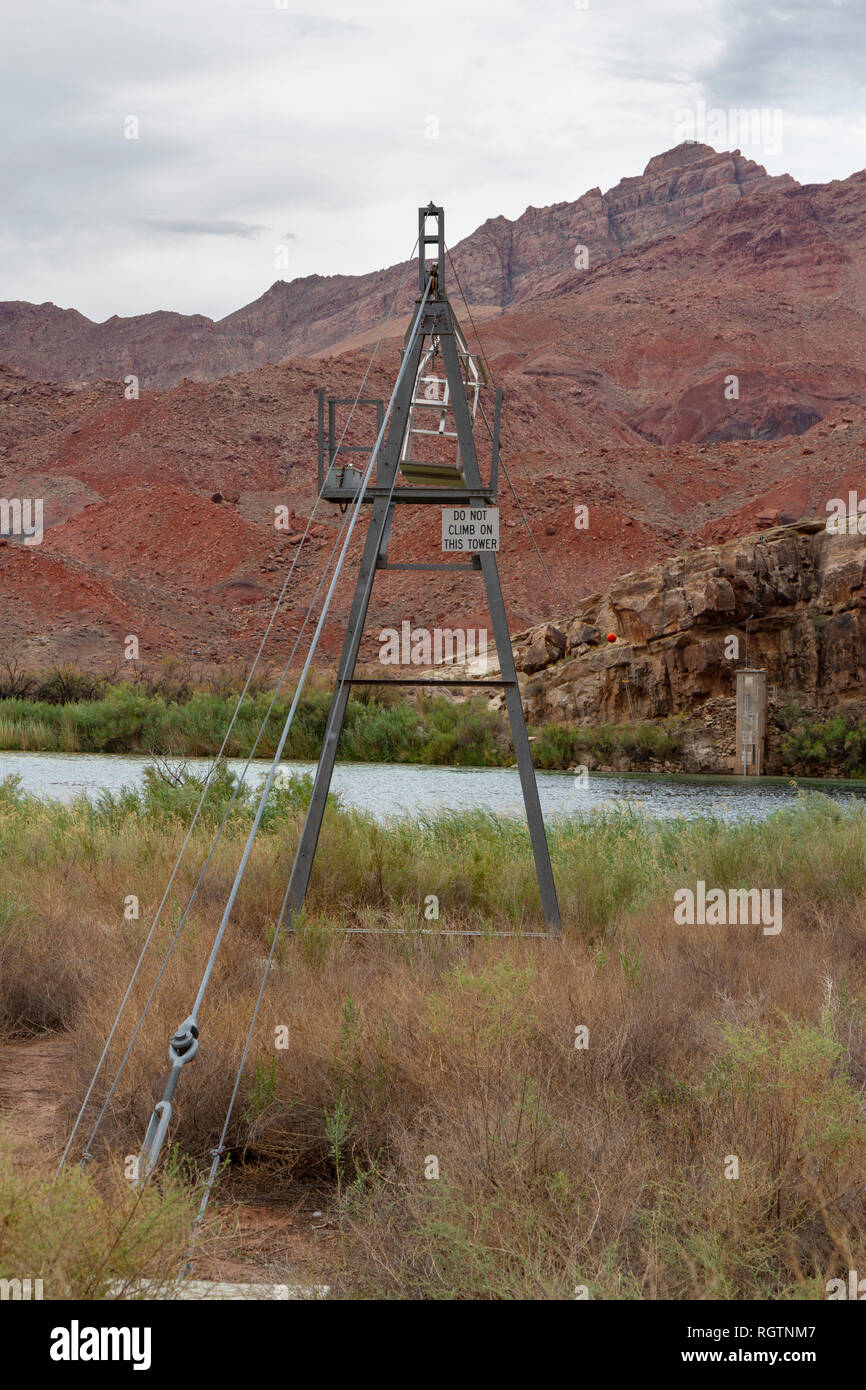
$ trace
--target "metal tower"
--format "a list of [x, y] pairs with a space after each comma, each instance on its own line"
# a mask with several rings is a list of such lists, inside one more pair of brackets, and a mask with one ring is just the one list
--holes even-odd
[[[418, 277], [420, 314], [416, 313], [405, 343], [400, 385], [395, 395], [389, 426], [378, 455], [375, 483], [365, 489], [363, 500], [373, 506], [312, 794], [288, 888], [286, 924], [290, 930], [306, 895], [351, 687], [356, 684], [501, 686], [504, 690], [548, 936], [561, 935], [559, 909], [494, 550], [472, 553], [467, 560], [424, 563], [390, 563], [387, 545], [397, 504], [482, 508], [496, 505], [501, 391], [496, 394], [489, 483], [482, 482], [472, 427], [479, 401], [480, 368], [470, 353], [445, 292], [444, 211], [432, 204], [419, 209]], [[478, 572], [483, 576], [500, 668], [500, 680], [356, 679], [355, 670], [375, 574], [381, 569], [410, 571], [439, 570]], [[370, 451], [335, 443], [335, 408], [349, 401], [327, 397], [318, 391], [319, 440], [319, 490], [324, 500], [346, 505], [358, 495], [360, 471], [336, 462], [338, 454]], [[380, 431], [383, 418], [381, 401], [357, 402], [376, 406]], [[430, 220], [435, 221], [435, 233], [427, 233]], [[396, 485], [398, 469], [406, 485]], [[453, 446], [454, 458], [441, 459]], [[436, 458], [413, 457], [431, 451]], [[429, 246], [436, 248], [428, 262]]]

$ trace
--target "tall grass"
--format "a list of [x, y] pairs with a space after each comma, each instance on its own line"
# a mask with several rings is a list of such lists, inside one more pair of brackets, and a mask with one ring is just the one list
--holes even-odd
[[[539, 911], [528, 837], [521, 823], [476, 813], [380, 824], [330, 803], [302, 928], [279, 947], [228, 1135], [235, 1194], [246, 1175], [276, 1194], [327, 1186], [343, 1237], [331, 1283], [353, 1296], [558, 1298], [585, 1289], [592, 1298], [818, 1298], [827, 1279], [866, 1265], [866, 1006], [866, 814], [809, 795], [765, 822], [731, 826], [712, 820], [658, 823], [629, 812], [554, 823], [549, 836], [566, 931], [561, 944], [494, 937], [500, 929], [539, 928]], [[8, 1038], [63, 1027], [74, 1040], [63, 1081], [70, 1097], [56, 1143], [84, 1092], [190, 816], [189, 795], [156, 779], [137, 792], [64, 806], [29, 799], [11, 782], [0, 789], [0, 1023]], [[200, 1051], [178, 1087], [172, 1141], [193, 1165], [205, 1165], [223, 1119], [297, 840], [310, 783], [288, 786], [260, 835], [201, 1017]], [[166, 1041], [189, 1008], [234, 871], [251, 805], [243, 798], [178, 945], [111, 1107], [97, 1167], [136, 1149], [164, 1078]], [[682, 927], [673, 922], [673, 892], [701, 878], [709, 885], [781, 887], [784, 930], [769, 938], [757, 927]], [[111, 1076], [214, 830], [211, 815], [193, 835], [192, 853], [110, 1059]], [[332, 928], [361, 925], [403, 929], [403, 936], [345, 938]], [[437, 927], [487, 927], [490, 937], [461, 940], [437, 934]], [[123, 917], [129, 894], [139, 898], [140, 918]], [[231, 784], [224, 780], [214, 791], [216, 815]], [[424, 916], [430, 897], [438, 897], [439, 917]]]
[[[0, 698], [0, 749], [21, 751], [108, 752], [149, 752], [182, 756], [211, 756], [219, 750], [235, 709], [238, 693], [230, 691], [183, 690], [183, 698], [130, 684], [104, 685], [88, 699], [74, 699], [75, 683], [70, 684], [71, 698], [63, 702], [20, 696]], [[508, 766], [515, 760], [507, 717], [478, 696], [458, 703], [441, 696], [408, 701], [387, 690], [370, 687], [348, 701], [339, 755], [346, 760], [477, 766]], [[636, 766], [676, 757], [685, 730], [681, 720], [668, 720], [658, 724], [605, 725], [580, 729], [548, 724], [535, 731], [533, 745], [536, 764], [543, 768], [566, 768], [588, 757], [603, 762], [623, 756]], [[285, 756], [295, 759], [317, 759], [321, 747], [331, 696], [327, 688], [313, 684], [299, 702]], [[230, 757], [247, 756], [270, 705], [272, 692], [258, 689], [243, 702], [225, 750]], [[258, 746], [259, 757], [273, 756], [294, 692], [290, 690], [278, 695]]]
[[[0, 699], [0, 747], [11, 751], [150, 752], [191, 756], [213, 755], [219, 748], [238, 701], [235, 694], [195, 691], [182, 701], [142, 692], [127, 684], [107, 688], [101, 698], [57, 704], [23, 698]], [[372, 698], [349, 700], [341, 743], [341, 755], [347, 759], [501, 765], [513, 760], [505, 718], [480, 702], [460, 706], [443, 698], [412, 703], [397, 701], [378, 691]], [[301, 698], [285, 755], [297, 759], [318, 758], [330, 702], [330, 692], [314, 687]], [[263, 690], [244, 699], [226, 748], [228, 756], [246, 756], [267, 713], [272, 693]], [[279, 694], [257, 749], [260, 756], [273, 755], [294, 692]]]

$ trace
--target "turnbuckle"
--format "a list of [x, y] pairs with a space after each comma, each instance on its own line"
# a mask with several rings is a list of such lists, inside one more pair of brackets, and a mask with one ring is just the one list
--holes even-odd
[[196, 1019], [192, 1016], [188, 1016], [172, 1037], [169, 1044], [169, 1058], [173, 1066], [179, 1067], [194, 1058], [198, 1049], [199, 1028]]
[[135, 1180], [137, 1185], [145, 1185], [156, 1168], [172, 1117], [171, 1101], [183, 1066], [195, 1058], [198, 1050], [199, 1029], [195, 1016], [188, 1016], [170, 1039], [168, 1052], [171, 1068], [162, 1099], [155, 1105], [145, 1136], [137, 1163]]

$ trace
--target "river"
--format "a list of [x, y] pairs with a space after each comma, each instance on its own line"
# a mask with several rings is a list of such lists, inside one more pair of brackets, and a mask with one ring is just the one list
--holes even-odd
[[[583, 785], [568, 772], [538, 772], [539, 791], [544, 815], [580, 815], [598, 808], [630, 805], [652, 817], [715, 815], [727, 821], [764, 817], [796, 798], [798, 790], [818, 790], [842, 802], [866, 801], [866, 783], [811, 779], [711, 777], [685, 775], [591, 774]], [[342, 763], [336, 767], [332, 786], [346, 804], [371, 813], [379, 820], [405, 813], [415, 816], [449, 810], [487, 809], [503, 815], [521, 815], [524, 809], [516, 769], [461, 768], [392, 764]], [[0, 777], [16, 774], [27, 792], [66, 801], [82, 793], [93, 796], [103, 789], [117, 793], [123, 785], [138, 786], [149, 761], [147, 756], [0, 752]], [[268, 763], [255, 761], [250, 776], [255, 785], [267, 771]], [[313, 772], [314, 763], [283, 763], [286, 771]], [[202, 774], [210, 766], [208, 759], [191, 759], [188, 766]], [[229, 766], [240, 773], [243, 763], [232, 761]]]

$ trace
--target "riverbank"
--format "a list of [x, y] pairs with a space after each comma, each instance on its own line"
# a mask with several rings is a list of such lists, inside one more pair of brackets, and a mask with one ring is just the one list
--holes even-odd
[[[21, 697], [0, 699], [0, 751], [91, 752], [143, 752], [176, 757], [215, 756], [228, 730], [226, 757], [245, 757], [259, 735], [257, 756], [273, 756], [294, 692], [259, 690], [247, 696], [238, 709], [239, 693], [192, 690], [182, 699], [141, 691], [127, 683], [104, 686], [90, 698], [51, 702]], [[514, 762], [507, 715], [479, 697], [458, 702], [443, 696], [411, 700], [376, 687], [360, 690], [349, 699], [338, 756], [349, 761], [420, 763], [431, 765], [505, 767]], [[653, 724], [623, 725], [571, 731], [554, 724], [532, 730], [534, 760], [539, 768], [568, 768], [584, 753], [597, 763], [623, 758], [637, 766], [671, 761], [682, 737], [681, 721], [668, 720]], [[286, 758], [300, 760], [318, 758], [331, 699], [330, 689], [312, 687], [300, 701], [286, 749]]]
[[[550, 844], [565, 928], [562, 943], [497, 938], [497, 932], [539, 930], [538, 898], [526, 828], [485, 814], [439, 816], [383, 827], [330, 803], [301, 934], [279, 945], [227, 1141], [231, 1162], [218, 1190], [219, 1201], [250, 1201], [266, 1189], [271, 1210], [316, 1209], [335, 1239], [326, 1272], [337, 1296], [417, 1298], [573, 1298], [578, 1287], [594, 1298], [824, 1298], [826, 1280], [866, 1262], [866, 1133], [860, 1100], [866, 1065], [866, 813], [813, 796], [758, 824], [655, 822], [628, 812], [551, 825]], [[63, 1099], [53, 1132], [27, 1170], [1, 1168], [0, 1216], [7, 1222], [0, 1271], [43, 1270], [47, 1297], [75, 1291], [103, 1297], [112, 1278], [159, 1277], [182, 1256], [209, 1152], [220, 1129], [310, 790], [302, 781], [283, 789], [262, 826], [202, 1016], [201, 1051], [178, 1088], [169, 1177], [137, 1208], [121, 1175], [125, 1154], [137, 1151], [164, 1065], [166, 1039], [187, 1013], [251, 819], [244, 797], [217, 851], [117, 1094], [93, 1165], [47, 1193], [38, 1172], [67, 1134], [191, 819], [196, 789], [153, 778], [143, 791], [64, 807], [0, 790], [0, 849], [5, 867], [0, 924], [0, 1033], [11, 1042], [50, 1033], [70, 1039], [53, 1082]], [[767, 935], [759, 925], [685, 925], [674, 920], [675, 893], [700, 881], [727, 889], [753, 886], [782, 891], [781, 931]], [[209, 797], [107, 1068], [112, 1075], [233, 789], [223, 776]], [[347, 938], [334, 927], [396, 928], [405, 935]], [[228, 1238], [218, 1222], [207, 1229], [203, 1259]], [[485, 929], [488, 938], [454, 939], [438, 929]]]
[[[261, 758], [273, 756], [294, 691], [254, 690], [239, 704], [239, 690], [141, 689], [132, 683], [98, 684], [79, 674], [56, 674], [42, 682], [43, 699], [22, 695], [0, 698], [0, 751], [86, 753], [146, 753], [166, 757], [214, 757], [225, 742], [226, 757], [245, 758], [257, 740], [256, 755]], [[515, 761], [507, 716], [479, 695], [459, 701], [443, 696], [406, 697], [380, 687], [358, 688], [348, 703], [338, 757], [343, 761], [466, 767], [509, 767]], [[561, 770], [577, 767], [609, 772], [695, 772], [694, 746], [707, 742], [701, 726], [678, 715], [662, 719], [574, 725], [553, 722], [529, 727], [534, 763], [539, 770]], [[819, 721], [792, 707], [771, 716], [767, 733], [783, 776], [866, 779], [866, 723], [837, 716]], [[313, 684], [300, 701], [285, 753], [287, 760], [316, 760], [321, 747], [331, 696], [329, 687]], [[729, 773], [728, 760], [719, 756], [716, 773]]]

